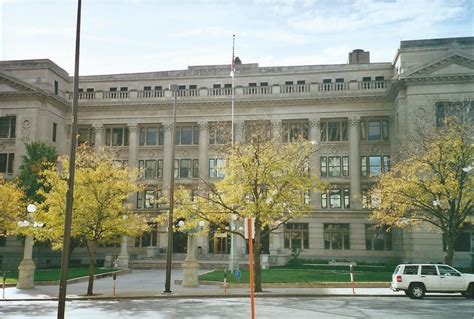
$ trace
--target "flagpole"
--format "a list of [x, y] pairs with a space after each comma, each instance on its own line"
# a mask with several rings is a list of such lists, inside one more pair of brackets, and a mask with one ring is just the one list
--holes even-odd
[[[231, 78], [231, 146], [234, 147], [234, 86], [235, 80], [234, 82], [235, 70], [235, 35], [233, 35], [233, 42], [232, 55], [231, 70], [230, 74]], [[234, 261], [235, 247], [234, 249], [235, 243], [234, 236], [233, 232], [231, 232], [231, 241], [230, 264], [230, 270], [233, 274], [234, 270]], [[232, 213], [231, 220], [231, 231], [235, 229], [235, 222]]]

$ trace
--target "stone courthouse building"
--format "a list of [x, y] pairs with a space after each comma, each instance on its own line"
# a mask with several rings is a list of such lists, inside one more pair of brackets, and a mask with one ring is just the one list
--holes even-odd
[[[376, 176], [390, 168], [390, 162], [396, 157], [399, 143], [407, 140], [414, 127], [434, 125], [446, 106], [454, 101], [468, 101], [474, 97], [474, 37], [402, 41], [391, 62], [371, 63], [369, 51], [355, 50], [349, 53], [347, 63], [328, 65], [280, 66], [261, 67], [256, 63], [243, 63], [236, 66], [234, 127], [236, 142], [245, 142], [245, 129], [257, 120], [267, 122], [273, 134], [286, 141], [301, 133], [320, 145], [311, 165], [313, 173], [333, 185], [327, 193], [310, 192], [305, 198], [312, 204], [312, 212], [306, 217], [291, 221], [270, 236], [264, 243], [264, 253], [269, 253], [271, 262], [282, 262], [294, 247], [303, 249], [301, 256], [322, 259], [388, 261], [442, 261], [444, 256], [442, 235], [429, 229], [393, 229], [389, 232], [377, 227], [368, 218], [371, 212], [365, 204], [370, 200], [367, 194]], [[124, 164], [141, 167], [144, 171], [145, 190], [135, 195], [132, 203], [135, 211], [158, 214], [160, 209], [154, 200], [158, 193], [170, 185], [173, 165], [171, 156], [173, 92], [168, 87], [177, 84], [177, 103], [176, 152], [174, 170], [176, 184], [196, 188], [200, 177], [213, 181], [221, 177], [222, 154], [217, 151], [223, 140], [220, 128], [223, 122], [230, 127], [232, 86], [228, 65], [189, 66], [186, 70], [86, 76], [80, 77], [78, 126], [79, 142], [96, 146], [105, 145], [115, 148]], [[0, 172], [9, 179], [18, 173], [26, 143], [41, 141], [55, 147], [59, 154], [69, 154], [73, 77], [51, 60], [39, 60], [0, 61]], [[166, 229], [156, 225], [152, 232], [128, 242], [127, 246], [131, 259], [159, 258], [167, 247]], [[230, 253], [230, 235], [211, 231], [209, 237], [198, 239], [198, 252], [202, 258], [224, 258]], [[0, 254], [3, 268], [9, 268], [20, 260], [22, 253], [21, 243], [14, 237], [0, 240]], [[465, 265], [470, 263], [469, 252], [474, 242], [474, 230], [467, 228], [456, 244], [455, 265]], [[35, 247], [35, 260], [42, 265], [57, 263], [58, 256], [43, 247]], [[183, 234], [176, 234], [174, 251], [183, 254], [186, 242]], [[121, 247], [101, 247], [97, 258], [103, 259], [107, 253], [118, 254]], [[77, 263], [87, 256], [78, 248], [71, 259]], [[241, 256], [246, 253], [242, 241], [235, 240], [236, 252]]]

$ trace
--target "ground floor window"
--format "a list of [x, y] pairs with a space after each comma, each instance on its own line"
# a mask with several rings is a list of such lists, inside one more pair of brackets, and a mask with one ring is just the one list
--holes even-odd
[[309, 249], [309, 230], [308, 223], [286, 223], [284, 233], [284, 248], [294, 249], [292, 248]]
[[[474, 230], [471, 232], [470, 230], [466, 230], [462, 232], [457, 236], [457, 237], [454, 244], [454, 251], [459, 252], [470, 252], [471, 250], [471, 242], [472, 238], [474, 235]], [[447, 242], [446, 237], [447, 236], [443, 235], [443, 251], [447, 251]]]
[[350, 249], [350, 231], [349, 224], [324, 224], [324, 241], [325, 249], [338, 250], [346, 250]]
[[140, 237], [136, 237], [135, 240], [135, 247], [142, 247], [157, 246], [158, 233], [157, 230], [157, 224], [150, 224], [150, 231], [143, 233]]
[[366, 239], [366, 250], [385, 251], [392, 251], [392, 239], [391, 232], [384, 227], [376, 225], [367, 224], [365, 225]]

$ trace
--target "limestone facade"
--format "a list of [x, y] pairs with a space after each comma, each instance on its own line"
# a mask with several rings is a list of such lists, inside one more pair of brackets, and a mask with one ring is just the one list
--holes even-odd
[[[307, 197], [314, 209], [309, 216], [294, 221], [270, 236], [266, 249], [271, 256], [288, 256], [293, 248], [302, 248], [301, 256], [328, 259], [389, 261], [442, 261], [442, 235], [425, 229], [395, 229], [388, 233], [374, 227], [364, 202], [377, 173], [389, 169], [390, 161], [396, 158], [399, 143], [405, 141], [416, 126], [434, 124], [436, 102], [474, 98], [474, 37], [402, 41], [393, 62], [370, 63], [369, 52], [354, 50], [347, 64], [261, 67], [255, 63], [236, 65], [234, 122], [235, 142], [245, 141], [244, 128], [255, 120], [269, 121], [273, 134], [279, 134], [284, 141], [301, 132], [320, 145], [310, 164], [312, 171], [333, 185], [333, 189], [325, 194], [310, 192]], [[146, 191], [133, 196], [131, 200], [137, 212], [159, 213], [159, 209], [153, 201], [157, 191], [167, 191], [171, 180], [172, 115], [173, 95], [169, 85], [177, 84], [177, 129], [180, 137], [176, 139], [175, 183], [196, 188], [200, 177], [212, 180], [219, 177], [218, 167], [221, 159], [218, 148], [221, 139], [215, 123], [231, 122], [231, 82], [229, 65], [207, 65], [172, 71], [86, 76], [80, 77], [79, 110], [78, 120], [80, 140], [96, 146], [107, 145], [116, 148], [122, 162], [145, 169]], [[39, 141], [55, 146], [60, 154], [68, 154], [71, 126], [72, 76], [49, 60], [23, 60], [19, 61], [0, 61], [0, 171], [8, 178], [17, 175], [26, 142]], [[132, 258], [154, 255], [166, 249], [166, 233], [159, 226], [155, 231], [141, 238], [127, 240]], [[226, 234], [216, 234], [210, 238], [197, 238], [198, 255], [229, 253], [230, 240]], [[14, 239], [7, 239], [0, 248], [4, 267], [12, 263], [19, 249]], [[470, 259], [467, 251], [456, 252], [455, 263], [468, 264]], [[108, 252], [119, 254], [118, 247], [102, 247], [98, 257]], [[238, 254], [244, 254], [245, 245], [236, 241]], [[186, 241], [177, 239], [176, 252], [184, 249], [178, 245]], [[474, 236], [471, 230], [467, 235], [470, 241]]]

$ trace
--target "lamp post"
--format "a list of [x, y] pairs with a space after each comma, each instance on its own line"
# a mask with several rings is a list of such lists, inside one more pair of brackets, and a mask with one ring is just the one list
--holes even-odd
[[[32, 258], [33, 252], [33, 244], [34, 244], [32, 235], [27, 235], [25, 239], [24, 250], [24, 256], [18, 268], [19, 272], [19, 276], [17, 286], [18, 289], [30, 289], [34, 288], [34, 273], [36, 268], [34, 262]], [[31, 226], [36, 228], [37, 227], [42, 227], [43, 225], [35, 222], [31, 223], [31, 218], [28, 216], [27, 220], [21, 221], [17, 224], [21, 227], [27, 227]], [[27, 207], [27, 212], [30, 214], [36, 212], [36, 206], [33, 204], [29, 204]]]
[[[205, 223], [204, 221], [199, 221], [197, 229], [192, 229], [188, 231], [187, 244], [187, 252], [186, 257], [182, 265], [183, 269], [183, 277], [182, 286], [188, 288], [192, 288], [199, 287], [198, 276], [198, 263], [196, 257], [196, 235], [198, 231], [204, 227]], [[180, 221], [177, 226], [184, 227], [184, 221]]]
[[170, 89], [172, 90], [174, 96], [173, 103], [173, 115], [172, 138], [171, 161], [170, 179], [169, 200], [168, 227], [168, 237], [167, 250], [166, 269], [165, 288], [164, 293], [170, 293], [172, 292], [170, 288], [171, 284], [171, 274], [173, 242], [173, 219], [174, 197], [174, 182], [175, 148], [176, 124], [176, 117], [177, 95], [177, 85], [170, 85]]

